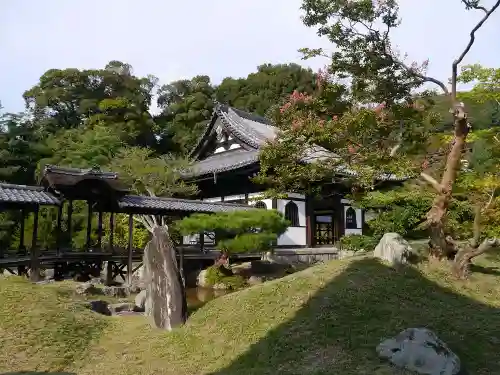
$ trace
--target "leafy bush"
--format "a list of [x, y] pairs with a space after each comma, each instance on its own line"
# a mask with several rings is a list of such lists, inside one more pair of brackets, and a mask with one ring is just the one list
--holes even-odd
[[283, 215], [274, 210], [253, 209], [246, 211], [238, 211], [213, 214], [194, 214], [175, 223], [175, 230], [179, 232], [184, 236], [200, 233], [215, 233], [217, 250], [227, 253], [250, 252], [262, 252], [272, 248], [272, 244], [280, 235], [284, 233], [289, 225], [288, 221], [284, 219]]
[[[385, 233], [396, 232], [408, 239], [420, 239], [428, 237], [428, 232], [424, 225], [426, 221], [426, 215], [432, 204], [434, 193], [420, 186], [409, 183], [402, 187], [387, 191], [382, 190], [369, 192], [359, 199], [354, 199], [361, 208], [377, 211], [377, 215], [372, 219], [367, 221], [367, 235], [380, 239]], [[456, 194], [450, 205], [445, 229], [456, 239], [470, 238], [473, 218], [473, 214], [469, 203]]]
[[239, 275], [233, 275], [231, 271], [227, 269], [223, 266], [217, 265], [213, 265], [206, 269], [206, 281], [208, 285], [212, 286], [218, 284], [222, 284], [226, 285], [231, 290], [238, 289], [244, 287], [246, 283], [243, 277]]
[[355, 251], [369, 251], [373, 250], [378, 243], [379, 239], [371, 236], [355, 234], [353, 235], [343, 236], [340, 241], [342, 247], [348, 250]]

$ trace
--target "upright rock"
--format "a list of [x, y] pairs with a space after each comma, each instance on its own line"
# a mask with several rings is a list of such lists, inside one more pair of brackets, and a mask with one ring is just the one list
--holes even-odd
[[151, 317], [152, 322], [155, 327], [170, 330], [184, 323], [186, 319], [187, 311], [184, 287], [182, 283], [178, 267], [174, 245], [169, 235], [167, 227], [157, 227], [153, 228], [151, 241], [147, 245], [145, 249], [143, 261], [144, 267], [143, 274], [146, 286], [145, 314]]
[[425, 328], [408, 328], [397, 335], [396, 337], [385, 340], [378, 345], [376, 349], [378, 354], [382, 358], [387, 359], [393, 364], [398, 367], [413, 371], [418, 374], [433, 375], [455, 375], [460, 374], [461, 368], [460, 360], [456, 354], [452, 352], [446, 344], [442, 341], [431, 331]]
[[388, 262], [392, 266], [396, 266], [407, 263], [413, 251], [409, 244], [402, 236], [397, 233], [386, 233], [382, 238], [379, 243], [376, 247], [374, 251], [374, 256], [382, 260]]

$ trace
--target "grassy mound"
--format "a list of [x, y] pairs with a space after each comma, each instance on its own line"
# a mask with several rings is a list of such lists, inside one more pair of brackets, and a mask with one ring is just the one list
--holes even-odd
[[108, 325], [108, 321], [86, 309], [82, 304], [72, 300], [73, 293], [67, 284], [55, 285], [34, 285], [25, 279], [18, 277], [0, 278], [0, 373], [7, 373], [17, 371], [60, 371], [70, 366], [85, 355], [92, 342], [101, 336], [103, 329]]
[[[152, 330], [143, 317], [103, 318], [53, 307], [56, 300], [47, 301], [34, 295], [46, 292], [37, 286], [32, 295], [38, 302], [23, 302], [38, 310], [40, 305], [50, 305], [43, 309], [53, 314], [49, 320], [38, 315], [24, 315], [24, 320], [9, 324], [11, 332], [15, 326], [26, 329], [10, 340], [10, 346], [2, 344], [2, 355], [26, 357], [23, 368], [31, 361], [31, 370], [49, 369], [43, 362], [67, 344], [74, 353], [76, 344], [82, 351], [79, 356], [73, 353], [74, 363], [65, 367], [66, 371], [81, 375], [86, 374], [134, 375], [149, 374], [208, 374], [217, 375], [250, 374], [400, 374], [376, 358], [375, 347], [382, 339], [394, 335], [408, 327], [427, 327], [435, 331], [461, 358], [472, 374], [500, 374], [500, 362], [497, 354], [500, 341], [500, 273], [490, 261], [488, 267], [476, 267], [472, 278], [465, 282], [454, 281], [442, 265], [425, 265], [396, 272], [372, 259], [358, 258], [353, 260], [335, 261], [213, 300], [195, 312], [186, 326], [171, 333]], [[60, 337], [53, 332], [68, 329], [56, 328], [56, 321], [73, 325], [90, 338], [104, 327], [99, 341], [88, 348], [91, 339], [84, 342], [68, 337]], [[44, 326], [40, 337], [47, 343], [44, 348], [28, 335], [28, 326]], [[33, 357], [28, 345], [21, 346], [28, 339], [43, 352]], [[57, 338], [58, 343], [48, 347], [48, 337]], [[9, 291], [8, 299], [24, 300]], [[0, 298], [6, 299], [4, 287], [0, 287]], [[86, 328], [90, 322], [93, 330]]]

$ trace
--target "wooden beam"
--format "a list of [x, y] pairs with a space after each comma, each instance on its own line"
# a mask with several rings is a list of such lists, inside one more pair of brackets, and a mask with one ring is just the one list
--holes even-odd
[[40, 266], [38, 249], [37, 242], [38, 233], [39, 209], [38, 205], [33, 212], [34, 217], [33, 226], [32, 242], [30, 252], [31, 252], [30, 267], [31, 271], [30, 276], [31, 281], [35, 282], [40, 280]]
[[133, 214], [129, 214], [128, 231], [129, 231], [128, 248], [128, 252], [127, 273], [127, 282], [129, 286], [131, 285], [132, 281], [132, 276], [133, 270], [132, 272], [133, 248]]

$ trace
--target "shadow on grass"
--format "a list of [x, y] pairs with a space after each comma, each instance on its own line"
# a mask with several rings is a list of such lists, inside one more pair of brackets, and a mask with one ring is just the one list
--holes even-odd
[[473, 273], [483, 273], [481, 274], [500, 276], [500, 268], [496, 267], [484, 266], [472, 264], [470, 268]]
[[271, 331], [228, 366], [211, 375], [294, 374], [393, 374], [392, 369], [378, 359], [375, 349], [382, 339], [393, 336], [408, 327], [426, 327], [432, 330], [451, 347], [471, 374], [500, 374], [500, 356], [497, 351], [500, 340], [500, 311], [443, 287], [427, 279], [414, 268], [409, 267], [399, 272], [393, 270], [372, 259], [361, 259], [350, 264], [344, 272], [333, 279], [308, 300], [306, 305], [285, 323]]
[[31, 372], [27, 371], [29, 372], [14, 372], [4, 373], [0, 374], [1, 375], [77, 375], [76, 373], [68, 372]]

